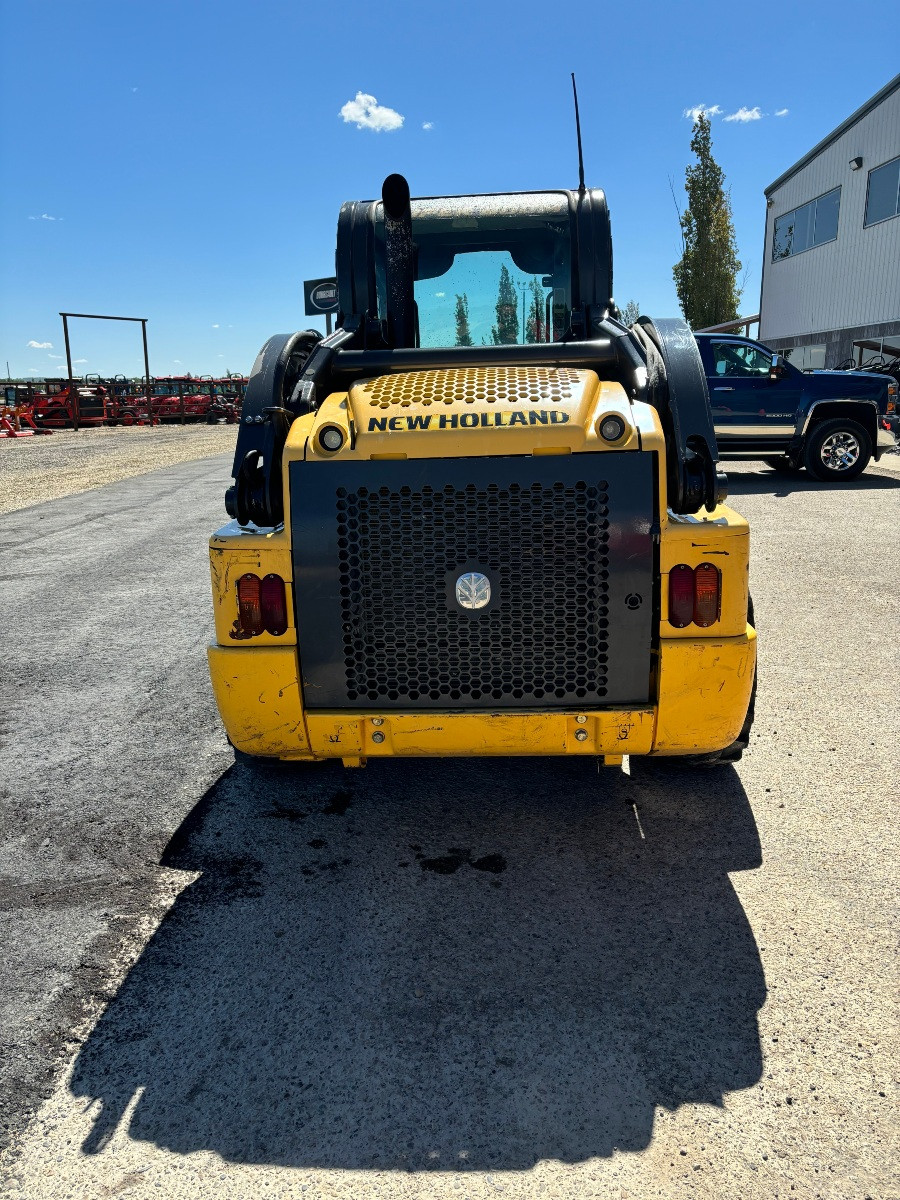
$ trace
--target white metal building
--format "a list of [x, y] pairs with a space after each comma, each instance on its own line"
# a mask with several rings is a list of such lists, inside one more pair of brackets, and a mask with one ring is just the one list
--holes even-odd
[[858, 365], [881, 353], [887, 358], [900, 356], [900, 79], [898, 75], [766, 189], [767, 217], [760, 308], [760, 340], [802, 368], [839, 366], [851, 357]]

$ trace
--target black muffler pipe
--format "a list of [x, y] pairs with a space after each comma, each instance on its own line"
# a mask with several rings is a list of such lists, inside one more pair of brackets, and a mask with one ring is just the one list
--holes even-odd
[[382, 191], [385, 235], [388, 342], [391, 348], [414, 348], [416, 341], [416, 328], [414, 290], [414, 256], [409, 185], [401, 174], [391, 174], [384, 181]]

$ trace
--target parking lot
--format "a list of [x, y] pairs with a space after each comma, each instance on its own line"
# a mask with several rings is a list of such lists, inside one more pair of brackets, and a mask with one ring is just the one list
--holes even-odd
[[896, 1196], [896, 851], [900, 456], [889, 455], [854, 483], [832, 488], [753, 463], [728, 464], [732, 504], [752, 521], [751, 582], [760, 637], [760, 686], [752, 748], [739, 765], [705, 773], [632, 760], [627, 773], [569, 759], [383, 761], [353, 773], [333, 764], [287, 768], [234, 763], [209, 695], [204, 649], [211, 627], [204, 538], [219, 522], [231, 458], [223, 452], [5, 513], [0, 524], [7, 620], [0, 754], [3, 1063], [0, 1073], [6, 1195], [37, 1200], [77, 1197], [625, 1197], [888, 1198]]

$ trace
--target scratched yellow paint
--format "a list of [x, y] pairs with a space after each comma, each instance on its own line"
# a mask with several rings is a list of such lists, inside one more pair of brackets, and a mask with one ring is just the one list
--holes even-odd
[[[364, 756], [514, 756], [580, 754], [648, 754], [652, 745], [654, 714], [652, 709], [636, 710], [593, 712], [454, 713], [450, 712], [406, 713], [386, 713], [381, 716], [372, 713], [324, 712], [307, 713], [306, 721], [312, 752], [323, 757]], [[586, 733], [586, 740], [578, 740], [576, 732]]]
[[748, 625], [743, 636], [730, 638], [678, 639], [661, 639], [659, 682], [659, 698], [653, 754], [702, 753], [722, 749], [731, 744], [739, 733], [748, 709], [756, 662], [756, 632]]
[[276, 757], [284, 755], [298, 757], [310, 753], [300, 693], [296, 653], [292, 648], [262, 647], [234, 649], [213, 645], [208, 648], [208, 659], [215, 698], [230, 741], [237, 749], [249, 754]]

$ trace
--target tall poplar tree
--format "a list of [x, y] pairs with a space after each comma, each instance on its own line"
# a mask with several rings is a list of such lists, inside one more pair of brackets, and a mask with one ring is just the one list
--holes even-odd
[[688, 206], [680, 216], [683, 240], [683, 256], [673, 269], [678, 298], [686, 321], [695, 330], [737, 319], [740, 290], [737, 285], [737, 275], [742, 267], [737, 255], [729, 194], [724, 189], [724, 174], [712, 156], [710, 120], [702, 111], [694, 124], [690, 146], [696, 157], [696, 162], [687, 168], [685, 187], [688, 197]]
[[461, 295], [456, 293], [456, 307], [455, 311], [456, 331], [455, 346], [473, 346], [469, 323], [469, 309], [467, 293]]
[[496, 307], [497, 323], [492, 329], [493, 344], [516, 344], [518, 340], [519, 325], [518, 318], [518, 296], [507, 267], [504, 263], [501, 267], [497, 302]]
[[531, 281], [525, 296], [529, 296], [526, 330], [526, 342], [531, 343], [542, 342], [546, 341], [545, 293], [540, 282], [535, 276]]

